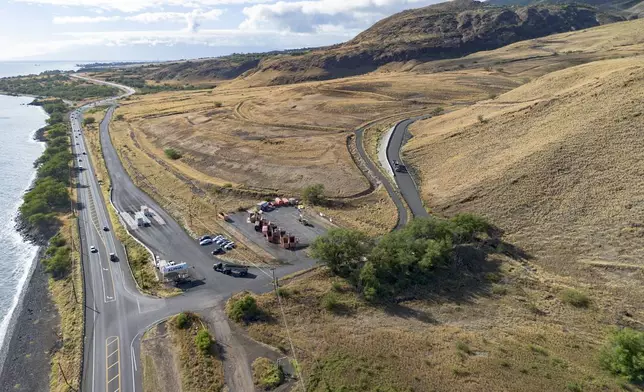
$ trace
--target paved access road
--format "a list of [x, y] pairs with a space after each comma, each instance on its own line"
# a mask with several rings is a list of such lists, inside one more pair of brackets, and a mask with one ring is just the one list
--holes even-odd
[[[84, 266], [86, 315], [84, 361], [82, 384], [82, 391], [101, 392], [142, 391], [142, 376], [139, 367], [139, 346], [141, 335], [156, 322], [183, 311], [199, 311], [214, 308], [232, 293], [243, 290], [265, 292], [272, 289], [272, 274], [265, 269], [250, 268], [249, 278], [236, 278], [213, 271], [212, 266], [215, 259], [191, 237], [153, 199], [136, 187], [124, 169], [109, 136], [109, 125], [115, 106], [115, 98], [89, 104], [71, 113], [72, 145], [79, 182], [78, 203], [82, 261]], [[145, 205], [157, 214], [160, 220], [153, 220], [150, 227], [132, 230], [133, 235], [156, 253], [169, 260], [186, 261], [193, 267], [192, 275], [198, 278], [194, 286], [187, 289], [182, 295], [168, 299], [154, 298], [140, 293], [130, 271], [123, 246], [115, 236], [108, 213], [108, 206], [101, 193], [95, 171], [87, 151], [81, 125], [83, 113], [93, 106], [111, 105], [99, 127], [102, 149], [111, 180], [113, 204], [119, 214], [136, 211]], [[313, 266], [310, 260], [305, 263], [288, 265], [277, 269], [275, 275], [279, 277]], [[121, 88], [127, 96], [135, 92], [131, 88], [110, 83], [88, 79], [95, 82], [108, 84]], [[109, 253], [114, 253], [120, 261], [110, 261]], [[223, 325], [217, 330], [230, 333], [230, 328]], [[223, 316], [219, 324], [226, 324]], [[96, 248], [96, 252], [89, 251], [92, 246]]]
[[[410, 209], [414, 217], [428, 217], [429, 215], [425, 208], [416, 185], [410, 173], [406, 172], [393, 172], [397, 186]], [[418, 118], [407, 119], [399, 122], [396, 125], [387, 148], [387, 156], [393, 168], [393, 161], [404, 163], [401, 157], [400, 151], [408, 136], [408, 127], [414, 122], [424, 117], [416, 117]]]

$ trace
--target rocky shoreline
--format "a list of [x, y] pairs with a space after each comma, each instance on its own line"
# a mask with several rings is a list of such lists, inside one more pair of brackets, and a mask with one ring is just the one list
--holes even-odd
[[26, 283], [24, 295], [14, 313], [7, 334], [9, 339], [4, 347], [4, 363], [1, 368], [0, 379], [0, 392], [33, 391], [49, 391], [50, 358], [59, 343], [59, 339], [57, 335], [58, 325], [58, 313], [49, 293], [48, 284], [49, 277], [40, 261], [45, 249], [41, 247], [34, 261], [33, 273]]
[[[49, 236], [45, 235], [34, 230], [18, 212], [15, 228], [25, 240], [39, 247], [37, 255], [34, 260], [30, 275], [25, 283], [24, 292], [10, 320], [5, 342], [0, 351], [0, 392], [31, 391], [49, 391], [50, 357], [60, 344], [58, 333], [59, 316], [49, 290], [49, 277], [41, 261], [47, 246]], [[34, 132], [33, 138], [38, 141], [45, 142], [45, 126]]]

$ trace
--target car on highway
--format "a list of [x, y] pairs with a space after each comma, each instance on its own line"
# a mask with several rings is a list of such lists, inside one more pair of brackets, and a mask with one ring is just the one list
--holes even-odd
[[213, 240], [211, 238], [207, 238], [207, 239], [202, 240], [198, 243], [202, 246], [209, 245], [213, 243]]
[[107, 232], [108, 230], [109, 232], [109, 227], [105, 226], [104, 225], [103, 230]]
[[116, 262], [117, 260], [118, 262], [118, 257], [114, 254], [116, 253], [110, 253], [109, 255], [110, 261]]
[[90, 245], [90, 252], [93, 253], [97, 253], [98, 251], [96, 247], [92, 245], [91, 247]]
[[397, 172], [401, 172], [403, 173], [407, 172], [407, 170], [404, 164], [401, 163], [396, 160], [393, 161], [394, 166], [394, 170]]
[[82, 154], [85, 155], [86, 155], [86, 152], [84, 150]]

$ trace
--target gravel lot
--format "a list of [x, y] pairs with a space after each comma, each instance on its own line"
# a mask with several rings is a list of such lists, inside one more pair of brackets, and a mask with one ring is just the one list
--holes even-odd
[[255, 232], [253, 224], [247, 222], [248, 212], [241, 212], [230, 215], [232, 220], [231, 224], [251, 241], [267, 251], [278, 259], [292, 263], [311, 262], [312, 260], [306, 253], [306, 249], [312, 242], [317, 237], [326, 233], [327, 229], [314, 219], [307, 218], [312, 225], [306, 226], [298, 221], [298, 210], [294, 207], [281, 207], [269, 212], [264, 213], [265, 218], [278, 225], [299, 238], [299, 247], [295, 250], [290, 250], [284, 249], [276, 244], [268, 243], [264, 238], [261, 233]]

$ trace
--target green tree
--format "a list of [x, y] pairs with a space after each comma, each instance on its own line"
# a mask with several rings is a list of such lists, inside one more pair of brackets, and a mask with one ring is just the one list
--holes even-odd
[[83, 123], [84, 126], [91, 125], [89, 124], [94, 124], [95, 122], [96, 121], [94, 117], [89, 116], [89, 117], [84, 118]]
[[182, 156], [182, 154], [177, 150], [173, 148], [166, 148], [164, 151], [165, 155], [169, 158], [175, 160], [180, 159]]
[[475, 236], [486, 232], [490, 229], [490, 225], [484, 218], [468, 213], [466, 213], [457, 215], [450, 220], [454, 225], [454, 233], [458, 241], [472, 241]]
[[257, 305], [255, 298], [251, 294], [247, 294], [236, 300], [232, 300], [229, 304], [228, 312], [228, 316], [235, 321], [240, 322], [240, 321], [249, 322], [254, 320], [258, 318], [261, 313]]
[[55, 251], [54, 251], [52, 256], [43, 260], [47, 272], [51, 273], [54, 278], [57, 279], [64, 277], [69, 271], [71, 267], [71, 252], [70, 248], [65, 246], [66, 247], [55, 247]]
[[365, 257], [368, 253], [372, 245], [372, 241], [364, 234], [355, 230], [338, 228], [329, 230], [324, 236], [317, 237], [311, 246], [311, 255], [315, 258], [326, 264], [334, 274], [355, 281], [364, 262]]
[[198, 349], [204, 354], [208, 353], [213, 342], [213, 340], [209, 332], [205, 329], [200, 329], [195, 338], [195, 343]]
[[312, 205], [321, 205], [325, 204], [327, 200], [324, 195], [324, 186], [321, 184], [314, 184], [303, 189], [302, 196], [303, 200]]
[[629, 328], [625, 328], [615, 332], [611, 336], [608, 343], [602, 352], [600, 358], [602, 366], [613, 374], [625, 377], [633, 382], [644, 382], [644, 332], [634, 330]]

